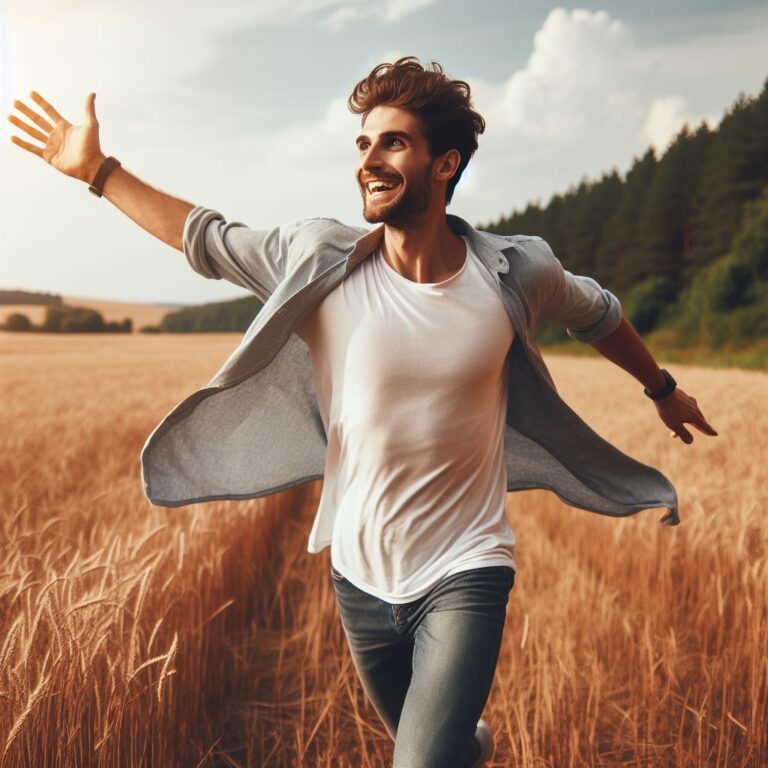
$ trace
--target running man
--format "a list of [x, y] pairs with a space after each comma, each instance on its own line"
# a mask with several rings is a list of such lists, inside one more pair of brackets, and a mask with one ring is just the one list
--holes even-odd
[[516, 578], [515, 537], [504, 512], [507, 491], [547, 487], [572, 506], [612, 516], [625, 516], [647, 508], [668, 507], [665, 524], [678, 524], [676, 489], [662, 473], [631, 458], [600, 437], [561, 399], [531, 336], [538, 318], [566, 327], [571, 337], [594, 347], [640, 382], [672, 436], [690, 445], [689, 423], [706, 435], [716, 435], [696, 404], [655, 361], [626, 317], [616, 296], [591, 278], [567, 272], [544, 240], [534, 235], [492, 235], [445, 211], [486, 123], [472, 107], [468, 83], [450, 79], [436, 62], [425, 68], [412, 56], [377, 66], [353, 88], [348, 107], [361, 117], [355, 176], [370, 230], [326, 218], [300, 220], [260, 231], [152, 188], [101, 151], [93, 92], [86, 99], [84, 124], [71, 125], [37, 92], [30, 95], [43, 114], [16, 100], [10, 121], [40, 145], [13, 136], [11, 141], [105, 197], [149, 233], [184, 253], [192, 268], [209, 279], [225, 279], [254, 293], [265, 303], [242, 342], [209, 384], [177, 406], [150, 435], [141, 455], [146, 495], [153, 504], [176, 506], [213, 499], [253, 498], [323, 477], [322, 497], [307, 544], [311, 554], [331, 546], [331, 577], [352, 659], [365, 691], [394, 742], [393, 768], [447, 768], [484, 765], [495, 749], [490, 726], [481, 716], [489, 694], [500, 650], [508, 597]]

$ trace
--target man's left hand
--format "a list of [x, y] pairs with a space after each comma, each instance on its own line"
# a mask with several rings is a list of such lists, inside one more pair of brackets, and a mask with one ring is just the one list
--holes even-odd
[[719, 435], [715, 429], [708, 423], [699, 409], [696, 400], [688, 395], [677, 386], [672, 393], [663, 399], [654, 402], [660, 418], [672, 431], [670, 436], [674, 438], [680, 437], [684, 443], [689, 444], [693, 442], [693, 435], [685, 428], [684, 424], [691, 424], [704, 434], [715, 436]]

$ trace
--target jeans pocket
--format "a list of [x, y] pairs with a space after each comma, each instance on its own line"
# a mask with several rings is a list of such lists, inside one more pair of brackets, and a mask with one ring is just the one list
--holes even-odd
[[331, 564], [331, 574], [333, 580], [339, 583], [345, 581], [345, 577]]

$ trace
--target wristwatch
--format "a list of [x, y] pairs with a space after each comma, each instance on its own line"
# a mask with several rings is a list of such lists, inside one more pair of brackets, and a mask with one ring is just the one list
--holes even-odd
[[102, 163], [98, 169], [92, 182], [87, 189], [97, 197], [101, 197], [104, 184], [106, 179], [110, 172], [122, 165], [114, 156], [108, 156]]
[[662, 368], [660, 370], [666, 382], [664, 386], [655, 392], [651, 392], [646, 388], [644, 388], [644, 394], [655, 401], [660, 400], [673, 392], [676, 387], [676, 381], [668, 371]]

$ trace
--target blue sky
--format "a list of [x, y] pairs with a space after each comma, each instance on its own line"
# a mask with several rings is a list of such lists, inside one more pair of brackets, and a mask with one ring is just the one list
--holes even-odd
[[364, 226], [354, 172], [359, 117], [349, 114], [345, 101], [355, 83], [377, 64], [406, 54], [440, 62], [450, 76], [467, 80], [488, 126], [447, 210], [480, 225], [538, 198], [544, 204], [552, 194], [615, 167], [622, 173], [649, 144], [661, 151], [684, 122], [715, 125], [740, 92], [756, 95], [768, 74], [768, 9], [763, 2], [631, 2], [560, 4], [487, 0], [295, 0], [288, 8], [276, 0], [232, 0], [213, 5], [192, 0], [131, 0], [0, 0], [0, 103], [4, 126], [0, 154], [0, 285], [114, 300], [200, 303], [244, 294], [226, 282], [205, 280], [190, 269], [183, 255], [147, 234], [111, 204], [9, 141], [22, 132], [5, 119], [17, 97], [34, 107], [28, 91], [39, 90], [70, 122], [83, 122], [85, 95], [95, 90], [102, 148], [148, 184], [258, 229], [308, 216], [330, 216]]

